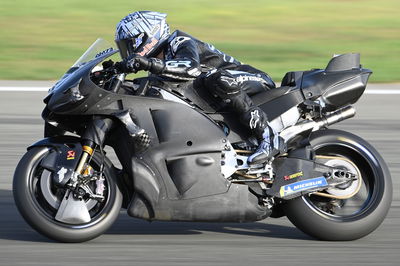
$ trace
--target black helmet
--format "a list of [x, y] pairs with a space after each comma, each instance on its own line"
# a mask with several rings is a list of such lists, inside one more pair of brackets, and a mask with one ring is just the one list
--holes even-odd
[[129, 14], [125, 17], [117, 24], [115, 37], [115, 41], [120, 51], [121, 57], [124, 59], [134, 53], [145, 57], [155, 56], [163, 44], [168, 38], [170, 33], [168, 24], [166, 22], [166, 16], [168, 15], [162, 13], [149, 11], [140, 11]]

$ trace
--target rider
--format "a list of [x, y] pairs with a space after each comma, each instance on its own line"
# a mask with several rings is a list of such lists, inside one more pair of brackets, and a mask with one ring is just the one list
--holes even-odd
[[213, 45], [200, 41], [185, 33], [178, 30], [170, 34], [169, 27], [166, 21], [166, 14], [149, 11], [139, 11], [130, 14], [125, 17], [117, 24], [115, 37], [115, 41], [123, 58], [122, 71], [128, 73], [143, 70], [156, 74], [179, 80], [198, 80], [214, 95], [230, 106], [240, 117], [241, 122], [250, 128], [259, 142], [259, 147], [248, 159], [248, 163], [257, 163], [267, 161], [284, 150], [284, 142], [273, 129], [269, 126], [265, 112], [253, 104], [246, 92], [249, 88], [268, 90], [276, 86], [267, 74], [248, 65], [242, 64], [234, 58], [216, 49]]

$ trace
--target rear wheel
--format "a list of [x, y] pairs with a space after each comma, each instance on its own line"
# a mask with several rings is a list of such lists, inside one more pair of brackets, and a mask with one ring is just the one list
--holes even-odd
[[[83, 242], [94, 238], [100, 235], [110, 227], [118, 216], [122, 201], [122, 197], [117, 185], [113, 166], [109, 160], [104, 160], [104, 179], [100, 185], [94, 180], [89, 182], [87, 186], [91, 191], [95, 191], [98, 186], [104, 197], [104, 200], [96, 200], [91, 198], [85, 197], [81, 200], [83, 204], [78, 201], [78, 207], [70, 210], [77, 211], [84, 209], [85, 219], [78, 220], [67, 216], [59, 211], [65, 200], [72, 196], [72, 192], [68, 189], [55, 186], [52, 181], [52, 175], [55, 174], [41, 166], [41, 161], [51, 152], [51, 148], [45, 147], [36, 147], [29, 150], [23, 157], [19, 163], [14, 174], [13, 189], [14, 199], [19, 211], [26, 221], [36, 230], [40, 233], [52, 239], [63, 242]], [[103, 160], [100, 154], [95, 153], [92, 160], [90, 161], [90, 165], [93, 169], [98, 171]]]
[[388, 212], [392, 199], [392, 184], [390, 174], [385, 162], [375, 149], [367, 142], [361, 138], [350, 133], [338, 130], [325, 130], [314, 133], [310, 142], [317, 155], [317, 159], [326, 164], [356, 174], [359, 178], [346, 187], [331, 189], [317, 195], [312, 194], [288, 201], [285, 206], [286, 215], [295, 226], [307, 234], [322, 240], [354, 240], [365, 236], [372, 232], [381, 224]]

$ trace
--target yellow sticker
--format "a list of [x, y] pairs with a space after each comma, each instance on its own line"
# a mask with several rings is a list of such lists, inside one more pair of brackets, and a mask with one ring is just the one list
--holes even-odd
[[290, 175], [284, 176], [284, 180], [289, 180], [299, 177], [303, 176], [303, 172], [301, 171]]

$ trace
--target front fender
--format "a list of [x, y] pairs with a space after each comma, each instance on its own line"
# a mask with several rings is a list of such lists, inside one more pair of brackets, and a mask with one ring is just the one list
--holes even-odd
[[45, 138], [31, 145], [27, 149], [29, 150], [36, 147], [49, 147], [49, 153], [44, 157], [40, 163], [42, 167], [54, 173], [53, 177], [55, 182], [58, 184], [63, 185], [72, 177], [82, 154], [82, 146], [80, 142], [81, 140], [80, 138], [72, 136], [59, 136], [55, 137]]
[[81, 147], [80, 143], [81, 139], [77, 137], [73, 136], [57, 136], [55, 137], [48, 137], [40, 140], [30, 145], [27, 149], [28, 150], [32, 149], [34, 147], [51, 147], [56, 148], [65, 145], [72, 144], [74, 145], [79, 144]]

